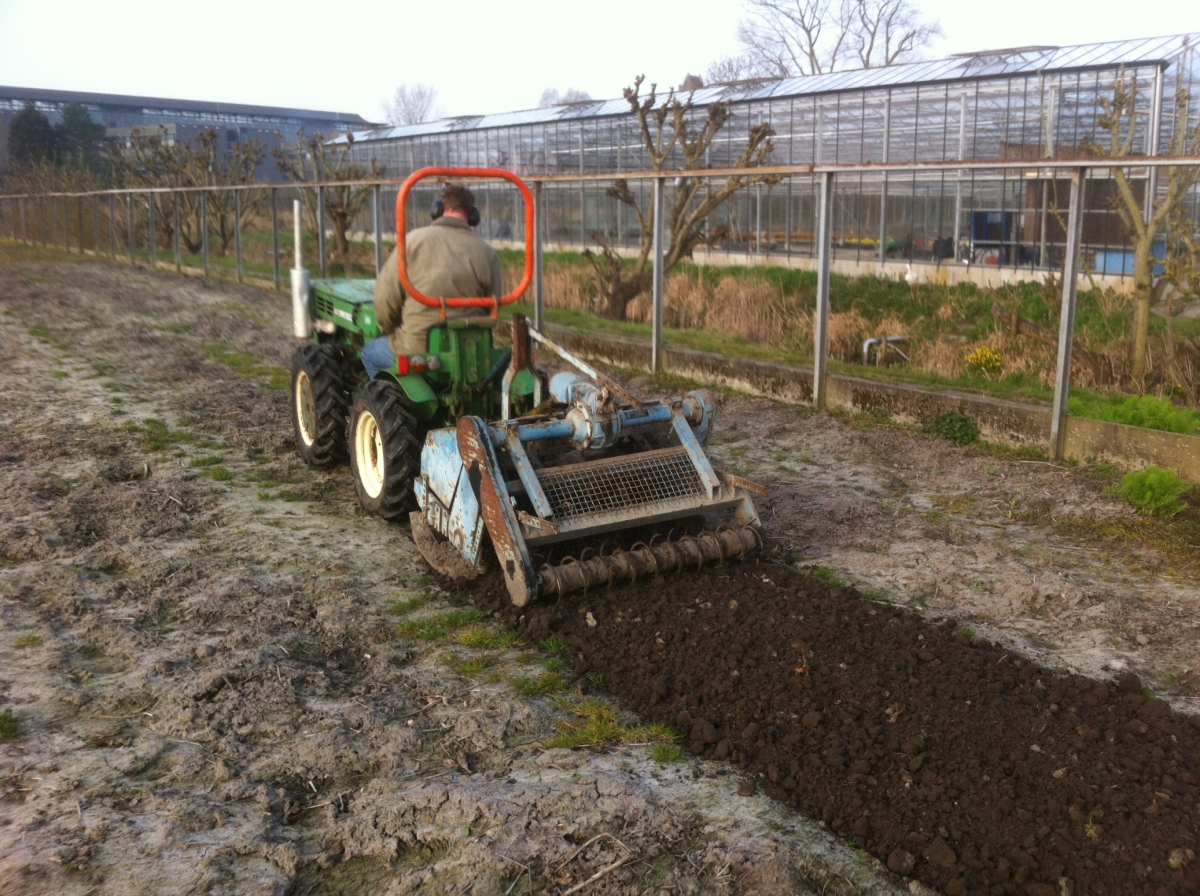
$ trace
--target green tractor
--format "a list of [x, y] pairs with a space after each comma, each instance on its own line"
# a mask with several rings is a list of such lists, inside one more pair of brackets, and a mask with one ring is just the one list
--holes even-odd
[[[373, 280], [308, 280], [298, 261], [292, 277], [296, 334], [312, 339], [294, 353], [292, 386], [294, 427], [300, 454], [311, 467], [331, 467], [348, 454], [360, 503], [367, 511], [393, 521], [408, 513], [415, 545], [434, 569], [453, 578], [474, 578], [494, 561], [516, 606], [532, 600], [748, 556], [762, 549], [763, 541], [751, 495], [766, 492], [743, 478], [714, 469], [704, 450], [717, 412], [710, 396], [699, 389], [676, 398], [643, 400], [553, 342], [518, 315], [513, 315], [511, 349], [494, 343], [499, 307], [520, 297], [532, 278], [533, 257], [527, 240], [524, 278], [513, 292], [501, 298], [429, 299], [416, 292], [406, 276], [403, 238], [398, 246], [400, 280], [409, 296], [430, 306], [486, 308], [491, 316], [446, 321], [430, 330], [427, 352], [398, 358], [396, 368], [368, 379], [360, 356], [367, 341], [380, 335], [373, 306]], [[413, 183], [430, 176], [503, 178], [519, 186], [526, 203], [526, 235], [533, 232], [533, 199], [521, 180], [507, 171], [445, 168], [419, 170], [402, 185], [397, 202], [397, 233], [405, 234], [404, 203]], [[534, 345], [565, 367], [548, 380], [534, 362]]]
[[[492, 308], [492, 315], [446, 321], [430, 330], [427, 352], [398, 358], [396, 367], [369, 379], [360, 358], [365, 343], [383, 334], [377, 324], [373, 302], [374, 279], [308, 279], [297, 258], [292, 280], [297, 335], [312, 337], [292, 355], [293, 424], [299, 453], [309, 467], [327, 469], [349, 460], [362, 508], [387, 520], [397, 520], [416, 508], [412, 485], [419, 473], [422, 444], [427, 431], [452, 425], [465, 414], [496, 420], [503, 409], [502, 383], [513, 349], [494, 345], [498, 307], [516, 300], [528, 285], [529, 274], [512, 294], [499, 299], [470, 300], [473, 305]], [[539, 386], [545, 386], [531, 365], [513, 374], [506, 389], [514, 409], [526, 409]], [[474, 169], [423, 169], [407, 180], [397, 204], [398, 222], [402, 233], [404, 197], [417, 181], [432, 176], [480, 177], [490, 174]], [[527, 250], [526, 271], [532, 271], [532, 253]], [[525, 185], [506, 172], [502, 174], [526, 190]], [[531, 195], [526, 207], [532, 211]]]

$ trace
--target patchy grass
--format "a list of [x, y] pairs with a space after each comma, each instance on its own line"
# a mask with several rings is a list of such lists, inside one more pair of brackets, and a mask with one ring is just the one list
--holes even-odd
[[133, 432], [141, 432], [143, 445], [148, 450], [157, 452], [165, 451], [174, 446], [181, 444], [194, 442], [195, 438], [191, 433], [180, 430], [171, 430], [167, 423], [155, 418], [146, 418], [139, 427], [136, 423], [127, 424], [126, 428]]
[[574, 718], [557, 721], [558, 734], [545, 743], [548, 748], [556, 747], [572, 749], [582, 747], [597, 747], [616, 743], [660, 745], [664, 744], [674, 745], [679, 735], [667, 725], [631, 726], [621, 724], [618, 710], [606, 700], [594, 698], [576, 699], [569, 697], [555, 699], [554, 704], [557, 709], [568, 713]]
[[452, 611], [423, 618], [404, 622], [399, 625], [399, 631], [402, 635], [428, 641], [444, 639], [457, 630], [482, 622], [484, 614], [474, 609]]
[[448, 665], [458, 674], [464, 678], [473, 679], [486, 675], [495, 664], [495, 659], [482, 655], [478, 655], [466, 659], [454, 657], [447, 660]]
[[567, 647], [566, 643], [557, 637], [551, 637], [540, 641], [539, 646], [548, 653], [555, 656], [559, 655], [565, 651]]
[[14, 642], [14, 646], [21, 649], [34, 647], [40, 644], [42, 640], [41, 636], [33, 632], [29, 632], [16, 638]]
[[290, 372], [281, 366], [265, 364], [249, 352], [234, 350], [223, 343], [205, 343], [204, 348], [205, 354], [211, 359], [224, 364], [245, 377], [262, 381], [271, 389], [287, 389], [290, 384]]
[[1178, 407], [1165, 398], [1151, 395], [1102, 395], [1091, 392], [1077, 394], [1073, 391], [1069, 404], [1070, 411], [1078, 415], [1106, 421], [1188, 435], [1195, 434], [1200, 426], [1200, 414], [1189, 408]]
[[482, 649], [513, 649], [525, 647], [525, 643], [517, 632], [509, 631], [497, 631], [479, 627], [473, 627], [457, 633], [453, 638], [456, 642], [465, 646]]
[[234, 478], [232, 473], [224, 466], [217, 465], [209, 467], [206, 472], [209, 478], [221, 482], [229, 481]]
[[681, 761], [683, 757], [682, 750], [678, 745], [671, 743], [656, 743], [651, 746], [650, 753], [652, 759], [657, 762], [662, 763], [672, 763]]
[[0, 711], [0, 742], [12, 741], [20, 738], [23, 734], [23, 727], [19, 719], [9, 710]]
[[209, 467], [215, 466], [223, 463], [223, 458], [216, 455], [211, 455], [193, 459], [190, 462], [190, 466], [198, 468]]
[[806, 567], [801, 567], [798, 571], [803, 575], [819, 579], [825, 582], [832, 587], [842, 587], [844, 584], [837, 575], [835, 571], [829, 568], [816, 566], [808, 566]]
[[423, 593], [406, 599], [398, 599], [392, 602], [388, 607], [388, 611], [394, 615], [403, 616], [425, 607], [429, 603], [434, 599], [434, 595]]
[[514, 687], [521, 696], [528, 697], [542, 696], [556, 692], [562, 689], [566, 683], [563, 676], [554, 672], [547, 672], [535, 677], [511, 677], [508, 682]]
[[587, 677], [590, 684], [599, 690], [607, 690], [610, 684], [609, 679], [603, 673], [589, 673]]

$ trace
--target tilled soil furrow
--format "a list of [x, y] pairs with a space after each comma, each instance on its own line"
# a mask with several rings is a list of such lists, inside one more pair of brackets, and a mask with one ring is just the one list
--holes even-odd
[[738, 762], [766, 791], [824, 823], [898, 872], [942, 889], [946, 894], [1088, 894], [1200, 892], [1200, 865], [1194, 857], [1200, 808], [1200, 718], [1176, 714], [1163, 700], [1152, 699], [1132, 672], [1111, 683], [1055, 672], [946, 623], [940, 624], [780, 566], [752, 563], [594, 592], [549, 606], [513, 610], [500, 583], [490, 581], [477, 590], [476, 601], [506, 617], [529, 636], [562, 638], [576, 672], [604, 675], [616, 696], [648, 719], [677, 726], [696, 755]]

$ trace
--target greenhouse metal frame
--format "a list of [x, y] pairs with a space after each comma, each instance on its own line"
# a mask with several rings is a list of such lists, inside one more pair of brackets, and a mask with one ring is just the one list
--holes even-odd
[[[692, 96], [694, 119], [704, 116], [710, 103], [728, 101], [732, 115], [706, 154], [706, 164], [718, 169], [735, 163], [751, 126], [768, 121], [774, 130], [772, 162], [780, 165], [885, 163], [1092, 158], [1107, 151], [1108, 135], [1100, 126], [1101, 106], [1122, 71], [1137, 85], [1136, 130], [1131, 155], [1159, 155], [1168, 151], [1174, 136], [1176, 91], [1193, 90], [1200, 77], [1199, 34], [1182, 35], [1065, 47], [1037, 46], [959, 55], [947, 59], [773, 81], [746, 82], [702, 88]], [[833, 220], [836, 267], [862, 273], [898, 262], [1046, 271], [1062, 267], [1068, 181], [1033, 167], [1023, 172], [977, 170], [859, 174], [856, 186], [840, 182]], [[432, 165], [505, 167], [530, 180], [571, 175], [618, 175], [651, 167], [628, 102], [622, 99], [465, 118], [355, 133], [348, 157], [363, 164], [374, 158], [392, 179]], [[795, 175], [741, 190], [707, 221], [711, 233], [723, 235], [711, 248], [736, 259], [805, 266], [814, 264], [818, 185], [814, 176]], [[607, 184], [546, 182], [544, 199], [547, 245], [579, 249], [603, 241], [626, 250], [641, 244], [642, 235], [633, 211], [607, 194]], [[1132, 258], [1106, 170], [1094, 169], [1084, 199], [1083, 251], [1090, 271], [1119, 278], [1132, 274]], [[519, 211], [510, 190], [484, 186], [480, 198], [485, 237], [518, 239]], [[1146, 202], [1163, 188], [1152, 169], [1132, 174]], [[1200, 100], [1192, 100], [1187, 121], [1195, 127]], [[1188, 199], [1193, 221], [1200, 217], [1195, 190]], [[431, 188], [414, 199], [415, 206], [428, 201]], [[682, 159], [672, 159], [664, 168], [682, 167]]]

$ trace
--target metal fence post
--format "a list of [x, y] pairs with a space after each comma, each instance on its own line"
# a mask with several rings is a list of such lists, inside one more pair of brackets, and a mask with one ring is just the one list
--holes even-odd
[[534, 201], [534, 215], [533, 234], [526, 234], [526, 239], [533, 239], [534, 281], [535, 328], [544, 332], [545, 322], [545, 297], [543, 263], [543, 219], [544, 215], [542, 185], [541, 181], [535, 181], [533, 193]]
[[78, 240], [78, 246], [80, 254], [84, 254], [83, 238], [84, 234], [83, 229], [83, 196], [77, 196], [77, 214]]
[[663, 267], [664, 255], [663, 212], [665, 179], [657, 176], [654, 180], [653, 191], [653, 259], [652, 324], [653, 331], [652, 342], [652, 373], [660, 373], [663, 368], [663, 306], [664, 274]]
[[325, 238], [325, 213], [324, 187], [317, 187], [317, 233], [320, 268], [322, 278], [328, 278]]
[[134, 209], [134, 200], [132, 192], [127, 195], [128, 250], [130, 265], [135, 264], [134, 250], [135, 242]]
[[814, 336], [813, 403], [816, 408], [824, 408], [827, 403], [827, 378], [828, 328], [830, 304], [830, 276], [832, 249], [832, 232], [834, 175], [832, 171], [821, 172], [818, 218], [818, 276]]
[[178, 191], [173, 191], [173, 245], [176, 270], [180, 273], [182, 268], [181, 249], [180, 222], [180, 204]]
[[99, 195], [93, 195], [93, 252], [97, 257], [99, 254]]
[[150, 265], [152, 269], [156, 269], [157, 263], [156, 202], [154, 193], [148, 193], [148, 236], [150, 259]]
[[115, 229], [115, 194], [109, 193], [109, 211], [110, 251], [110, 259], [115, 262], [117, 255], [117, 249]]
[[200, 199], [201, 221], [201, 237], [203, 260], [203, 269], [205, 278], [209, 276], [210, 270], [209, 233], [207, 207], [207, 193], [202, 190]]
[[1052, 460], [1061, 460], [1064, 454], [1072, 352], [1076, 307], [1076, 300], [1083, 212], [1082, 205], [1087, 169], [1080, 166], [1072, 172], [1062, 285], [1062, 292], [1055, 386], [1051, 423], [1050, 442]]
[[234, 189], [234, 202], [235, 220], [234, 224], [235, 258], [235, 263], [236, 279], [238, 283], [243, 283], [243, 266], [241, 220], [241, 189]]
[[755, 195], [755, 255], [762, 255], [762, 182], [756, 184]]
[[382, 189], [377, 183], [371, 189], [371, 213], [374, 226], [374, 242], [376, 242], [376, 277], [383, 268], [383, 209], [380, 205]]
[[29, 242], [27, 234], [25, 207], [24, 199], [23, 198], [19, 200], [20, 225], [22, 241], [27, 243]]
[[276, 291], [281, 291], [281, 269], [279, 257], [279, 220], [277, 199], [278, 195], [278, 188], [271, 188], [270, 192], [271, 200], [273, 268], [275, 287]]

